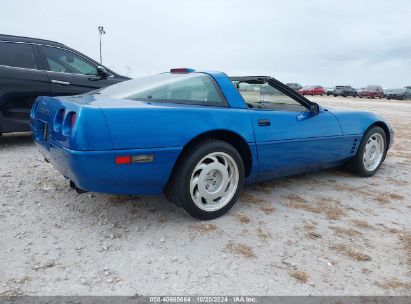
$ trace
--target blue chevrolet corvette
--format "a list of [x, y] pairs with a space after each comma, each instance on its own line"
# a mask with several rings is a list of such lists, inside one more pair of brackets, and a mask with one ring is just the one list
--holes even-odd
[[393, 140], [393, 130], [383, 118], [368, 112], [332, 110], [319, 106], [275, 79], [267, 76], [229, 77], [222, 72], [196, 71], [189, 69], [173, 69], [169, 72], [127, 81], [85, 94], [69, 97], [38, 97], [32, 109], [30, 122], [35, 142], [47, 161], [49, 161], [70, 181], [70, 185], [79, 191], [91, 191], [122, 194], [159, 194], [164, 192], [167, 198], [198, 219], [213, 219], [226, 213], [236, 202], [244, 183], [257, 182], [336, 166], [345, 165], [360, 176], [371, 176], [379, 169]]

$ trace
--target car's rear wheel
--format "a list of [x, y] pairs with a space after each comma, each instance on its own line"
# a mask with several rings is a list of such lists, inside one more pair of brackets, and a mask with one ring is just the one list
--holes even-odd
[[356, 173], [361, 176], [368, 177], [374, 175], [377, 171], [381, 165], [386, 155], [387, 147], [386, 135], [383, 129], [377, 126], [375, 126], [366, 132], [360, 145], [356, 155], [349, 163], [349, 168]]
[[208, 220], [216, 218], [226, 213], [236, 202], [243, 185], [244, 179], [244, 165], [241, 156], [236, 149], [225, 141], [210, 139], [201, 142], [190, 148], [180, 159], [166, 188], [165, 194], [170, 201], [180, 206], [193, 217], [203, 220]]

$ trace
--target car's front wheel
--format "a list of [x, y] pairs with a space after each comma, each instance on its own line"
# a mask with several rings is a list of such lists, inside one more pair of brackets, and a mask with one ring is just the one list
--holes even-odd
[[244, 182], [244, 165], [241, 156], [233, 146], [224, 141], [219, 140], [209, 139], [196, 144], [183, 154], [179, 161], [167, 186], [165, 193], [168, 199], [174, 203], [180, 206], [193, 217], [203, 220], [208, 220], [216, 218], [226, 213], [237, 201]]
[[362, 141], [358, 149], [356, 156], [350, 161], [349, 166], [356, 173], [361, 176], [368, 177], [374, 175], [377, 171], [381, 165], [386, 155], [387, 147], [386, 135], [384, 131], [381, 127], [376, 126], [368, 130], [364, 136]]

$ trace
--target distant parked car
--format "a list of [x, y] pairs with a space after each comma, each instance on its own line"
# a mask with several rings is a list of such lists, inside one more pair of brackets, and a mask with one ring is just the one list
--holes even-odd
[[303, 88], [302, 87], [300, 84], [296, 83], [286, 83], [287, 86], [296, 91], [298, 91]]
[[411, 88], [402, 88], [398, 89], [389, 89], [384, 92], [385, 96], [388, 100], [393, 99], [403, 100], [407, 99], [411, 99]]
[[41, 95], [51, 96], [74, 95], [83, 93], [114, 84], [128, 79], [102, 66], [97, 62], [86, 56], [60, 43], [46, 40], [6, 35], [0, 35], [0, 133], [28, 131], [30, 111], [34, 100]]
[[341, 96], [345, 97], [350, 96], [356, 97], [357, 96], [357, 92], [353, 87], [349, 86], [336, 86], [332, 93], [332, 94], [334, 97]]
[[316, 95], [320, 95], [322, 96], [325, 92], [324, 88], [322, 86], [308, 85], [310, 86], [306, 86], [299, 90], [299, 93], [303, 95], [312, 95], [312, 96]]
[[382, 87], [378, 85], [369, 85], [364, 89], [359, 92], [358, 95], [361, 98], [365, 97], [366, 98], [373, 98], [373, 99], [377, 97], [381, 99], [384, 95], [384, 92]]
[[335, 85], [334, 87], [331, 87], [325, 88], [325, 92], [327, 96], [333, 95], [332, 94], [335, 89]]

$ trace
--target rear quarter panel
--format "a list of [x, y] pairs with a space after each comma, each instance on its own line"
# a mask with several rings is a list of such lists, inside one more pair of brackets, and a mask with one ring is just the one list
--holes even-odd
[[154, 148], [171, 147], [182, 147], [192, 139], [206, 132], [217, 130], [228, 130], [238, 134], [248, 143], [254, 144], [254, 135], [249, 115], [248, 110], [244, 109], [240, 109], [219, 107], [197, 106], [175, 105], [171, 104], [151, 103], [151, 107], [125, 108], [102, 108], [110, 131], [114, 149]]
[[248, 144], [252, 158], [252, 162], [251, 175], [247, 178], [247, 182], [252, 182], [258, 173], [258, 163], [253, 129], [250, 118], [248, 109], [217, 107], [182, 105], [159, 103], [151, 103], [150, 107], [127, 108], [123, 109], [119, 108], [103, 108], [112, 140], [114, 149], [147, 149], [170, 148], [178, 148], [182, 149], [193, 139], [205, 133], [213, 131], [229, 131], [235, 133], [244, 139]]

